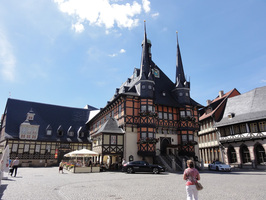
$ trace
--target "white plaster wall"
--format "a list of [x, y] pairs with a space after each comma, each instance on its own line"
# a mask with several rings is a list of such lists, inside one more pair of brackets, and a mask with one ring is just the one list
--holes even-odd
[[125, 148], [124, 153], [124, 157], [128, 163], [129, 159], [129, 157], [131, 154], [134, 158], [134, 160], [140, 160], [143, 158], [137, 155], [138, 148], [137, 150], [137, 128], [134, 128], [132, 133], [132, 129], [131, 127], [127, 127], [125, 132], [124, 139], [124, 144]]

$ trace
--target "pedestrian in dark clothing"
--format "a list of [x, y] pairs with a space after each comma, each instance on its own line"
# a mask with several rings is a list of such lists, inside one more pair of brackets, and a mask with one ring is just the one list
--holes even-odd
[[11, 176], [13, 175], [14, 171], [15, 171], [14, 177], [16, 177], [17, 173], [17, 169], [19, 164], [19, 160], [17, 156], [16, 159], [13, 161], [11, 166], [13, 169]]

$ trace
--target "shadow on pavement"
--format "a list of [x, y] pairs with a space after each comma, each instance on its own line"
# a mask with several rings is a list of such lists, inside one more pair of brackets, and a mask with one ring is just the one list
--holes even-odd
[[8, 185], [6, 184], [2, 184], [0, 187], [0, 199], [2, 199], [3, 194], [6, 189]]

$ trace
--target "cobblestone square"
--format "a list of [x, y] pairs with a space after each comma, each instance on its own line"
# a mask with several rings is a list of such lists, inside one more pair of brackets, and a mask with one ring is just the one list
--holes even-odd
[[[2, 180], [0, 190], [0, 199], [7, 200], [46, 200], [50, 199], [57, 200], [65, 200], [76, 199], [83, 200], [87, 199], [100, 200], [108, 199], [113, 200], [145, 199], [146, 200], [181, 200], [186, 199], [185, 188], [185, 182], [182, 178], [182, 173], [162, 173], [157, 175], [144, 173], [128, 174], [120, 172], [112, 172], [90, 173], [86, 174], [82, 173], [76, 174], [66, 171], [62, 174], [58, 174], [58, 167], [51, 167], [47, 168], [19, 168], [17, 177], [11, 177], [9, 174], [7, 180]], [[203, 190], [199, 192], [199, 198], [203, 200], [227, 200], [231, 199], [238, 200], [266, 200], [266, 192], [265, 188], [266, 182], [266, 171], [246, 170], [234, 170], [228, 173], [204, 170], [200, 172], [201, 176], [201, 183], [205, 186]]]

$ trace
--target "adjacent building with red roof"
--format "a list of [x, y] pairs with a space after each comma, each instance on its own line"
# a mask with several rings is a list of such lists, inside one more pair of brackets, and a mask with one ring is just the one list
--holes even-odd
[[198, 138], [199, 156], [202, 161], [207, 164], [208, 163], [212, 162], [214, 160], [218, 160], [222, 161], [222, 156], [219, 145], [219, 135], [214, 125], [215, 123], [220, 121], [223, 115], [227, 100], [231, 97], [238, 95], [240, 95], [239, 91], [237, 89], [233, 89], [225, 94], [223, 91], [219, 91], [219, 95], [213, 100], [207, 100], [207, 106], [200, 110], [199, 114], [200, 114], [199, 120], [200, 124], [200, 130], [198, 133]]

